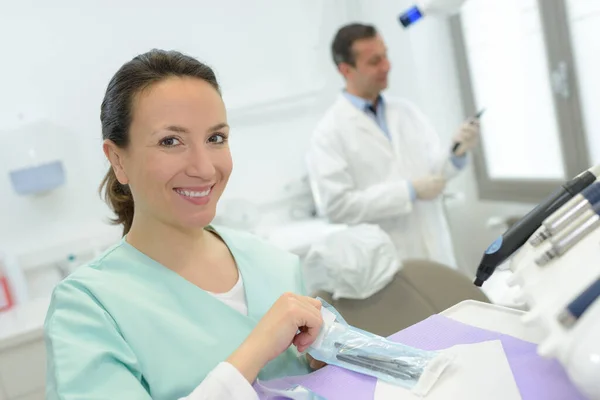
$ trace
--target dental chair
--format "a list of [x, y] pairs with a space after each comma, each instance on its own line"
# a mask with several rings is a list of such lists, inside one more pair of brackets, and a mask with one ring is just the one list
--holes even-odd
[[474, 286], [469, 278], [460, 272], [433, 261], [412, 259], [403, 261], [403, 269], [399, 270], [389, 284], [379, 291], [366, 299], [350, 299], [340, 298], [335, 301], [330, 293], [320, 290], [313, 294], [322, 298], [333, 306], [339, 311], [349, 324], [373, 333], [386, 337], [448, 308], [464, 300], [471, 299], [489, 303], [487, 296], [478, 288]]

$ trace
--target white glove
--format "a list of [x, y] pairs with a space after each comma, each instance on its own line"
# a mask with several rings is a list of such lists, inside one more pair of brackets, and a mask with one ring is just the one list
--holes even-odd
[[458, 156], [462, 156], [467, 152], [472, 149], [477, 145], [479, 141], [480, 131], [480, 123], [478, 119], [472, 118], [463, 123], [456, 134], [453, 139], [454, 143], [459, 143], [460, 145], [454, 154]]
[[425, 200], [430, 200], [435, 198], [439, 196], [443, 191], [446, 185], [446, 181], [443, 176], [439, 175], [429, 175], [412, 181], [412, 184], [415, 191], [418, 199]]

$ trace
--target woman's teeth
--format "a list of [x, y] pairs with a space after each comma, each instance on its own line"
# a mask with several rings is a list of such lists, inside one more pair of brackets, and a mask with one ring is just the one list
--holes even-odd
[[189, 197], [204, 197], [210, 194], [211, 190], [212, 189], [208, 189], [205, 191], [199, 192], [195, 191], [191, 191], [180, 189], [176, 189], [175, 191], [180, 194]]

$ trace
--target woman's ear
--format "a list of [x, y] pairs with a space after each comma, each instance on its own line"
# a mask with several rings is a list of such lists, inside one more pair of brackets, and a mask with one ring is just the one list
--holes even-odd
[[107, 158], [110, 162], [116, 177], [119, 182], [123, 185], [127, 185], [129, 182], [123, 164], [123, 149], [119, 148], [115, 143], [108, 139], [103, 142], [103, 150]]

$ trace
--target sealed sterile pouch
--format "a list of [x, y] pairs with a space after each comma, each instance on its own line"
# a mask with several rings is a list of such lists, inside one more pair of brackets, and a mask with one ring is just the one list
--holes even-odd
[[348, 325], [334, 307], [319, 298], [322, 304], [323, 325], [319, 335], [307, 352], [315, 359], [333, 365], [371, 376], [387, 382], [405, 387], [418, 396], [425, 396], [433, 386], [451, 361], [450, 356], [434, 351], [426, 351], [390, 341], [385, 338]]
[[255, 390], [261, 397], [261, 399], [280, 399], [303, 400], [327, 400], [301, 385], [295, 385], [285, 388], [276, 388], [270, 387], [257, 379], [255, 386]]

